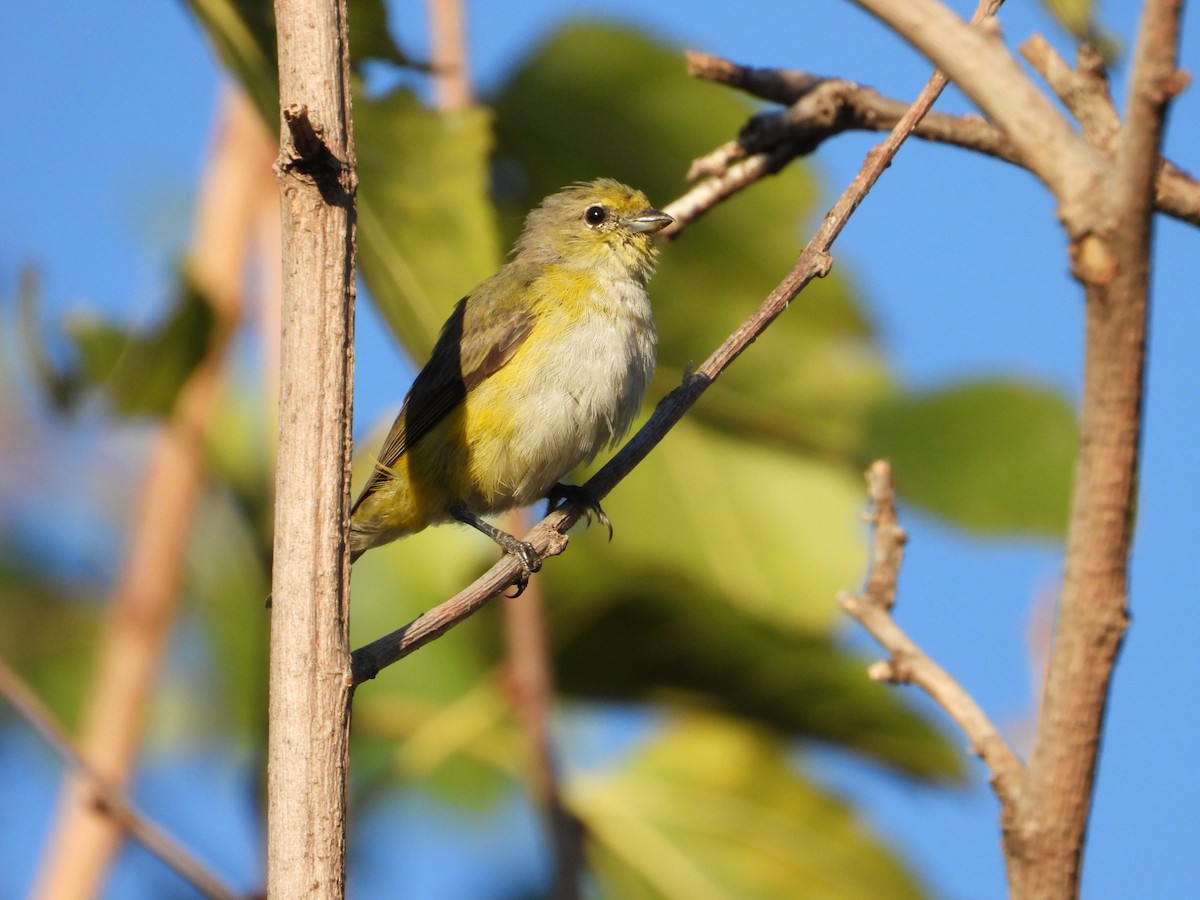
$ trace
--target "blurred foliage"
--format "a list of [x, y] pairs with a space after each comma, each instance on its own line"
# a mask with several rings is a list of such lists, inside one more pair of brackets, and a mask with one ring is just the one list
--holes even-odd
[[[608, 897], [908, 897], [919, 888], [846, 806], [815, 786], [786, 750], [805, 740], [838, 746], [922, 780], [961, 778], [965, 762], [953, 743], [888, 690], [866, 679], [864, 662], [838, 647], [836, 591], [860, 582], [866, 562], [861, 470], [872, 455], [891, 455], [904, 497], [960, 525], [994, 533], [1060, 534], [1075, 433], [1070, 406], [1045, 389], [1008, 382], [962, 383], [925, 396], [895, 386], [851, 283], [840, 272], [814, 283], [605, 503], [617, 529], [610, 546], [601, 528], [575, 531], [572, 550], [548, 564], [543, 575], [558, 688], [570, 704], [619, 702], [661, 711], [665, 719], [631, 755], [569, 779], [566, 799], [586, 825], [597, 879]], [[609, 174], [642, 188], [660, 204], [681, 192], [687, 161], [735, 135], [751, 109], [731, 93], [686, 78], [679, 54], [629, 30], [591, 22], [563, 28], [523, 62], [493, 100], [492, 109], [436, 114], [405, 89], [354, 98], [361, 266], [370, 297], [404, 346], [421, 359], [454, 302], [497, 265], [529, 206], [566, 183]], [[502, 800], [526, 767], [524, 743], [508, 707], [498, 603], [362, 687], [355, 700], [353, 798], [360, 805], [391, 792], [378, 788], [417, 781], [443, 801], [478, 809]], [[265, 729], [270, 478], [258, 394], [234, 389], [216, 416], [207, 449], [212, 475], [189, 554], [186, 591], [207, 641], [212, 671], [193, 691], [198, 729], [261, 748]], [[665, 248], [651, 290], [660, 329], [660, 363], [650, 402], [669, 389], [751, 312], [793, 262], [819, 191], [810, 169], [795, 165], [713, 211]], [[58, 373], [36, 339], [30, 356], [56, 399], [101, 387], [116, 415], [163, 411], [211, 336], [206, 306], [185, 283], [162, 325], [144, 334], [97, 322], [73, 325], [76, 364]], [[355, 567], [352, 639], [356, 645], [394, 629], [460, 588], [495, 558], [494, 545], [467, 529], [433, 529], [366, 557]], [[271, 7], [246, 0], [188, 0], [221, 57], [273, 123], [277, 114]], [[61, 660], [62, 640], [91, 637], [93, 612], [48, 603], [67, 618], [49, 638], [5, 647], [59, 709], [87, 678], [83, 651]], [[353, 0], [356, 58], [409, 64], [388, 35], [382, 0]], [[38, 630], [27, 587], [8, 588], [0, 568], [0, 609], [8, 634]]]
[[427, 109], [408, 91], [398, 90], [379, 98], [362, 97], [355, 100], [356, 153], [359, 167], [358, 235], [362, 273], [371, 298], [402, 345], [415, 357], [426, 357], [453, 304], [498, 267], [499, 255], [493, 211], [488, 198], [488, 161], [491, 150], [490, 116], [484, 109], [468, 109], [445, 115]]
[[1072, 469], [1078, 442], [1077, 428], [1070, 403], [1063, 397], [1040, 387], [1017, 381], [994, 380], [962, 383], [929, 393], [895, 397], [873, 410], [867, 446], [869, 458], [888, 457], [892, 461], [899, 491], [931, 511], [962, 526], [981, 532], [1009, 532], [1058, 537], [1065, 535]]
[[780, 740], [737, 721], [722, 718], [689, 716], [676, 718], [628, 761], [609, 773], [585, 776], [569, 786], [569, 801], [588, 824], [592, 859], [606, 895], [629, 900], [640, 898], [797, 898], [911, 898], [923, 895], [897, 859], [879, 845], [844, 804], [798, 775]]
[[[265, 120], [273, 126], [279, 119], [278, 74], [274, 4], [255, 0], [186, 0], [187, 5], [212, 43], [214, 52], [252, 99]], [[385, 0], [350, 0], [348, 17], [354, 36], [351, 46], [351, 66], [357, 71], [370, 61], [420, 68], [399, 46], [392, 37]]]
[[[82, 675], [90, 661], [99, 628], [99, 611], [95, 606], [80, 602], [67, 585], [54, 583], [49, 572], [34, 571], [30, 563], [35, 556], [8, 535], [0, 534], [0, 654], [40, 697], [46, 699], [65, 723], [72, 724], [77, 720], [87, 681]], [[9, 712], [8, 705], [0, 702], [0, 719]]]
[[63, 327], [72, 346], [71, 362], [61, 368], [54, 365], [37, 328], [36, 290], [23, 291], [22, 314], [22, 340], [31, 369], [59, 410], [71, 410], [97, 390], [104, 394], [114, 414], [121, 416], [164, 416], [169, 413], [183, 384], [204, 356], [214, 332], [215, 316], [211, 306], [191, 281], [181, 274], [178, 294], [159, 325], [139, 331], [121, 323], [108, 322], [80, 314], [69, 317]]

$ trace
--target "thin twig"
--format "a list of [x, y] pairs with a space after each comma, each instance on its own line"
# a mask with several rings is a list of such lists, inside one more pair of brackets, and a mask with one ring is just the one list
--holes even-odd
[[973, 751], [988, 767], [994, 789], [1003, 804], [1011, 809], [1018, 802], [1024, 779], [1024, 766], [979, 705], [955, 679], [928, 656], [898, 625], [892, 615], [897, 582], [907, 536], [897, 521], [890, 465], [885, 461], [876, 461], [867, 472], [873, 530], [871, 561], [865, 588], [858, 596], [845, 591], [837, 598], [843, 610], [861, 624], [890, 655], [890, 659], [874, 664], [869, 671], [871, 679], [893, 683], [912, 683], [925, 691], [967, 735]]
[[[828, 273], [833, 261], [827, 252], [860, 203], [891, 162], [905, 140], [947, 84], [944, 76], [935, 72], [910, 109], [886, 138], [868, 153], [861, 168], [831, 208], [789, 272], [760, 305], [683, 383], [663, 398], [642, 428], [583, 486], [590, 495], [600, 501], [656, 446], [716, 379], [789, 305], [809, 282]], [[519, 578], [523, 571], [513, 557], [504, 557], [469, 588], [419, 617], [410, 624], [354, 651], [352, 669], [355, 685], [375, 677], [379, 671], [453, 627]], [[579, 518], [580, 512], [571, 506], [553, 511], [525, 537], [543, 558], [563, 552], [567, 542], [564, 532]], [[990, 5], [984, 1], [975, 16], [985, 16]]]
[[184, 848], [177, 840], [135, 808], [118, 788], [90, 765], [52, 713], [3, 658], [0, 658], [0, 692], [16, 712], [44, 742], [87, 786], [88, 790], [95, 799], [95, 806], [109, 816], [113, 822], [207, 898], [215, 900], [234, 900], [238, 895]]

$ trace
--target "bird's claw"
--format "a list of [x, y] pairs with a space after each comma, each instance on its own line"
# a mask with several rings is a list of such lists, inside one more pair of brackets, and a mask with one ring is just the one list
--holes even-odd
[[514, 539], [512, 544], [505, 547], [506, 552], [515, 557], [521, 565], [522, 571], [517, 581], [512, 584], [516, 589], [515, 593], [504, 595], [510, 598], [519, 597], [526, 589], [531, 575], [539, 570], [543, 560], [530, 542]]
[[613, 538], [613, 528], [611, 522], [603, 510], [599, 501], [591, 493], [581, 486], [560, 483], [551, 488], [547, 495], [549, 509], [553, 510], [563, 503], [571, 504], [578, 509], [586, 524], [590, 526], [593, 516], [607, 528], [609, 540]]

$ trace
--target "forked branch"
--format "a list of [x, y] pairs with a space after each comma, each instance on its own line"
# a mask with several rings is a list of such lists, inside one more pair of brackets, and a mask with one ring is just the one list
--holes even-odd
[[928, 656], [899, 626], [892, 615], [899, 572], [907, 536], [898, 523], [890, 463], [877, 460], [866, 473], [871, 506], [870, 520], [873, 530], [870, 566], [863, 591], [856, 595], [844, 591], [839, 597], [839, 603], [844, 611], [859, 622], [890, 655], [890, 659], [874, 664], [868, 672], [872, 679], [896, 684], [911, 683], [921, 688], [947, 713], [969, 739], [972, 750], [988, 767], [994, 788], [1004, 807], [1013, 808], [1019, 802], [1024, 780], [1024, 765], [983, 710], [958, 681]]

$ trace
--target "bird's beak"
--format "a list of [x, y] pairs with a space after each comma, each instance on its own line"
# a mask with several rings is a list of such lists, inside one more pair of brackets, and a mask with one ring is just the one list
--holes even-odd
[[627, 222], [628, 227], [635, 233], [654, 233], [669, 225], [674, 221], [673, 217], [661, 211], [654, 209], [647, 209], [630, 218]]

